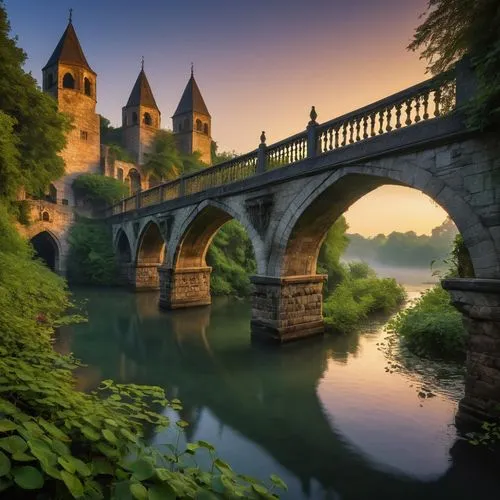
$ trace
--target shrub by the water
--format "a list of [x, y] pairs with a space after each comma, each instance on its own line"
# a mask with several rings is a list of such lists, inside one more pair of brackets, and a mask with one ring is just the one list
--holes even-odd
[[70, 244], [67, 263], [68, 278], [70, 282], [79, 284], [110, 285], [116, 284], [116, 280], [118, 275], [116, 258], [113, 250], [111, 229], [105, 222], [79, 217], [71, 228], [68, 239]]
[[[136, 385], [121, 385], [105, 380], [98, 390], [88, 394], [76, 391], [73, 370], [79, 363], [69, 356], [60, 355], [52, 349], [53, 326], [63, 321], [62, 316], [70, 304], [64, 280], [53, 273], [39, 261], [32, 259], [33, 250], [16, 232], [8, 218], [6, 209], [0, 206], [0, 229], [3, 237], [0, 241], [0, 379], [0, 496], [11, 499], [127, 499], [270, 498], [276, 498], [271, 491], [255, 480], [235, 473], [228, 464], [217, 458], [214, 447], [203, 441], [188, 444], [184, 450], [170, 444], [168, 453], [162, 453], [146, 444], [143, 434], [146, 427], [155, 427], [158, 431], [169, 426], [168, 418], [153, 410], [168, 405], [176, 411], [182, 408], [179, 400], [166, 401], [163, 389]], [[212, 458], [209, 470], [201, 470], [190, 457], [198, 453], [206, 453]], [[273, 489], [284, 485], [278, 477], [272, 476]], [[188, 424], [180, 420], [177, 424], [179, 433]]]
[[409, 350], [420, 356], [432, 358], [451, 360], [464, 360], [465, 354], [467, 333], [462, 323], [462, 315], [451, 305], [449, 293], [438, 285], [425, 292], [413, 306], [399, 313], [389, 324], [389, 328], [398, 333]]

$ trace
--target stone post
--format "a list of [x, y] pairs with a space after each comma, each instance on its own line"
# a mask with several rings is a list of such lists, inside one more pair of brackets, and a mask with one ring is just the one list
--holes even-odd
[[161, 266], [158, 269], [160, 285], [160, 290], [159, 307], [162, 309], [174, 309], [207, 305], [211, 304], [210, 285], [210, 281], [211, 267], [181, 268], [174, 269]]
[[136, 193], [136, 209], [140, 209], [141, 207], [141, 189], [139, 189]]
[[260, 137], [260, 143], [258, 148], [258, 152], [256, 172], [257, 174], [265, 172], [267, 167], [266, 162], [266, 138], [265, 133], [263, 130], [262, 133]]
[[456, 102], [457, 108], [466, 104], [475, 96], [477, 90], [477, 80], [469, 57], [465, 56], [457, 63], [455, 68], [456, 82]]
[[280, 343], [324, 333], [324, 325], [322, 313], [322, 287], [327, 275], [307, 275], [305, 276], [290, 276], [281, 278], [264, 276], [254, 276], [250, 278], [253, 285], [251, 330], [252, 336]]
[[465, 383], [465, 394], [459, 405], [459, 409], [456, 419], [457, 426], [465, 429], [478, 426], [484, 421], [500, 421], [500, 279], [472, 279], [458, 278], [442, 280], [442, 285], [451, 295], [453, 305], [463, 314], [464, 324], [469, 334], [467, 345], [467, 358], [466, 363], [467, 371]]
[[318, 124], [316, 123], [317, 114], [314, 106], [312, 106], [310, 114], [310, 120], [307, 127], [307, 157], [310, 158], [317, 156], [318, 145], [317, 142], [317, 136], [316, 129]]

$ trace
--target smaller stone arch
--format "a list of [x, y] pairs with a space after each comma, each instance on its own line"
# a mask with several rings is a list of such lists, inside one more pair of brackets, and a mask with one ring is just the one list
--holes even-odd
[[128, 237], [123, 229], [119, 229], [117, 234], [115, 248], [115, 252], [117, 256], [117, 259], [120, 264], [128, 264], [132, 262], [132, 252], [130, 243]]
[[40, 232], [31, 238], [30, 241], [34, 249], [34, 256], [44, 262], [48, 268], [55, 272], [60, 272], [61, 268], [60, 266], [61, 246], [56, 236], [51, 231], [45, 230]]
[[201, 132], [203, 129], [203, 125], [201, 120], [199, 119], [197, 119], [196, 122], [196, 130]]
[[160, 227], [154, 219], [149, 219], [143, 227], [139, 235], [135, 260], [135, 285], [136, 289], [159, 289], [159, 279], [158, 268], [162, 263], [164, 259], [166, 245]]
[[153, 120], [151, 114], [147, 112], [145, 112], [143, 116], [143, 123], [148, 126], [152, 126], [153, 124]]
[[75, 89], [75, 79], [73, 75], [69, 72], [66, 72], [63, 77], [62, 84], [63, 88], [71, 89]]
[[51, 217], [49, 211], [45, 210], [41, 213], [41, 215], [40, 219], [43, 221], [47, 222], [51, 222]]
[[117, 176], [116, 178], [121, 181], [123, 181], [124, 177], [124, 173], [123, 168], [118, 167], [117, 170]]
[[92, 96], [92, 83], [90, 79], [86, 77], [84, 79], [84, 91], [85, 95], [90, 96]]
[[133, 194], [141, 190], [141, 176], [138, 170], [134, 168], [131, 168], [128, 173], [126, 180], [129, 185], [130, 193]]

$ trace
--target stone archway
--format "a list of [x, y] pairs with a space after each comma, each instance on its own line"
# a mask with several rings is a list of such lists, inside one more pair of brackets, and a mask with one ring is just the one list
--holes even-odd
[[30, 239], [30, 240], [35, 252], [35, 257], [41, 259], [53, 272], [60, 272], [60, 248], [57, 240], [49, 231], [42, 231]]
[[125, 232], [121, 228], [117, 234], [116, 238], [115, 249], [115, 253], [118, 264], [120, 276], [119, 281], [123, 284], [129, 284], [132, 278], [131, 274], [132, 264], [132, 252], [129, 240]]
[[135, 260], [135, 288], [139, 290], [155, 289], [159, 289], [159, 281], [158, 268], [162, 263], [164, 259], [165, 247], [165, 242], [158, 224], [151, 219], [144, 226], [138, 239], [137, 252]]

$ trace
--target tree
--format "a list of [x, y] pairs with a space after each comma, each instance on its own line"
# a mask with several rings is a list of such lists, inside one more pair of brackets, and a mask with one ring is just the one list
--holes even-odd
[[450, 69], [463, 55], [469, 55], [474, 67], [478, 86], [476, 95], [468, 107], [469, 126], [482, 128], [500, 118], [500, 57], [500, 3], [496, 0], [429, 0], [425, 20], [416, 30], [413, 40], [408, 47], [412, 51], [422, 50], [420, 58], [427, 59], [427, 70], [435, 75]]
[[230, 160], [238, 156], [234, 150], [230, 152], [226, 151], [218, 152], [218, 145], [216, 141], [211, 141], [211, 157], [212, 165], [219, 164]]
[[64, 162], [58, 153], [64, 148], [66, 141], [66, 132], [70, 126], [69, 118], [58, 112], [56, 101], [50, 96], [39, 89], [34, 78], [22, 69], [27, 56], [22, 49], [17, 46], [16, 39], [10, 38], [10, 26], [4, 5], [0, 1], [0, 76], [0, 197], [12, 200], [23, 185], [27, 192], [38, 195], [44, 192], [50, 182], [64, 174]]

